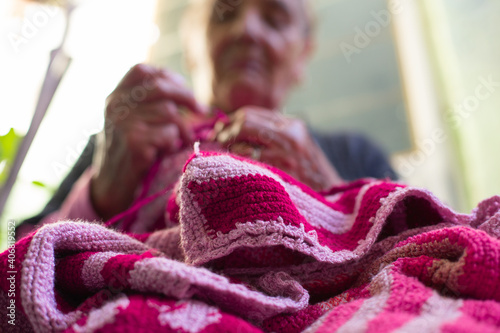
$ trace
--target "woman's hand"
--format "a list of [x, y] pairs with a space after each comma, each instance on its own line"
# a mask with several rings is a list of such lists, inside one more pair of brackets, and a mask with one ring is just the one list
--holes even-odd
[[179, 111], [180, 106], [197, 113], [204, 113], [203, 108], [196, 101], [191, 91], [186, 88], [182, 77], [175, 73], [141, 64], [133, 67], [124, 77], [113, 92], [109, 96], [106, 102], [104, 139], [100, 141], [99, 151], [94, 164], [96, 171], [91, 183], [91, 199], [96, 211], [103, 219], [107, 219], [127, 208], [130, 204], [141, 181], [159, 155], [177, 152], [183, 146], [191, 145], [194, 139], [192, 131]]
[[239, 155], [252, 158], [276, 167], [296, 178], [316, 190], [325, 190], [334, 185], [341, 183], [341, 179], [322, 151], [311, 137], [306, 125], [299, 119], [287, 117], [277, 112], [257, 107], [243, 107], [230, 116], [230, 123], [216, 125], [216, 140], [232, 152]]

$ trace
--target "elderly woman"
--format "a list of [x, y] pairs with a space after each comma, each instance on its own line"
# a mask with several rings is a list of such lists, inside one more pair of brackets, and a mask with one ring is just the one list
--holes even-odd
[[[280, 112], [290, 91], [303, 80], [307, 63], [313, 51], [313, 20], [309, 2], [304, 0], [279, 0], [223, 1], [204, 0], [196, 2], [188, 12], [185, 21], [189, 27], [185, 32], [187, 61], [195, 79], [195, 86], [205, 88], [203, 103], [195, 97], [179, 74], [145, 65], [137, 65], [129, 71], [108, 98], [105, 114], [105, 131], [92, 164], [75, 185], [59, 211], [44, 221], [60, 218], [106, 220], [128, 208], [135, 198], [145, 176], [157, 159], [168, 159], [189, 147], [198, 139], [196, 128], [213, 120], [210, 134], [206, 139], [229, 152], [258, 160], [281, 169], [316, 190], [325, 190], [345, 179], [396, 177], [381, 152], [362, 137], [354, 135], [313, 135], [301, 120], [285, 116]], [[64, 198], [66, 193], [63, 188], [55, 197]], [[50, 206], [56, 208], [59, 204], [53, 201]], [[71, 177], [79, 176], [79, 172], [73, 172]], [[215, 119], [217, 113], [226, 115]]]

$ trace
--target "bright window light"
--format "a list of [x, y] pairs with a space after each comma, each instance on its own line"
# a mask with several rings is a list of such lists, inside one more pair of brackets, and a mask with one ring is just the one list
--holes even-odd
[[[156, 0], [87, 0], [79, 2], [79, 7], [73, 12], [65, 50], [72, 58], [72, 62], [57, 91], [23, 165], [1, 221], [3, 226], [6, 219], [19, 220], [37, 213], [52, 194], [46, 189], [56, 187], [81, 153], [90, 135], [102, 129], [104, 100], [131, 66], [147, 59], [150, 46], [157, 39], [158, 30], [154, 22]], [[0, 6], [0, 33], [2, 37], [0, 44], [0, 89], [1, 93], [0, 122], [0, 135], [6, 134], [13, 127], [18, 134], [24, 135], [28, 129], [48, 63], [51, 50], [58, 46], [62, 38], [66, 20], [62, 8], [10, 0], [2, 0]], [[34, 181], [44, 183], [47, 188], [33, 186]]]

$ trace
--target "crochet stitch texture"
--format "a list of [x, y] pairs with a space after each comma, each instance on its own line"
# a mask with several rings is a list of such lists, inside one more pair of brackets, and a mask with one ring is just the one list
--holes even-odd
[[[327, 193], [317, 193], [275, 168], [227, 154], [199, 152], [188, 160], [168, 210], [180, 224], [148, 234], [124, 234], [96, 224], [68, 221], [47, 225], [16, 243], [15, 295], [9, 296], [10, 282], [4, 278], [0, 281], [0, 331], [8, 332], [324, 332], [499, 332], [500, 326], [500, 196], [484, 200], [471, 214], [457, 214], [427, 191], [385, 181], [365, 179], [334, 188]], [[15, 326], [8, 323], [7, 309], [12, 299], [15, 303]], [[0, 266], [3, 272], [10, 271], [7, 251], [1, 254]]]

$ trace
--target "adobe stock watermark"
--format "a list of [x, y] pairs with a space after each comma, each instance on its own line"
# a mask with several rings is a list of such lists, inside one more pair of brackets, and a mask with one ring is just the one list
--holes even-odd
[[[480, 108], [481, 103], [491, 97], [497, 90], [500, 86], [500, 81], [495, 81], [491, 74], [488, 78], [482, 77], [478, 78], [479, 83], [474, 90], [474, 93], [464, 98], [462, 102], [457, 104], [444, 115], [444, 122], [452, 128], [457, 128], [476, 111]], [[424, 163], [428, 157], [435, 153], [438, 146], [448, 140], [448, 136], [443, 128], [435, 128], [432, 132], [429, 138], [423, 140], [417, 144], [417, 150], [409, 156], [401, 159], [398, 163], [397, 170], [402, 177], [407, 177], [414, 173], [416, 169]]]
[[16, 326], [16, 284], [16, 276], [18, 272], [16, 265], [16, 259], [15, 230], [16, 224], [14, 220], [8, 220], [7, 235], [7, 242], [8, 246], [7, 249], [8, 253], [7, 259], [8, 263], [6, 272], [5, 277], [8, 282], [9, 289], [7, 293], [8, 300], [7, 313], [7, 321], [9, 325]]
[[[27, 44], [31, 40], [35, 38], [49, 23], [56, 16], [61, 14], [61, 10], [57, 6], [37, 5], [37, 9], [30, 17], [24, 18], [21, 24], [20, 29], [16, 32], [11, 31], [7, 33], [7, 38], [15, 52], [15, 53], [19, 53], [23, 45]], [[55, 4], [59, 6], [64, 7], [62, 0], [56, 0]]]
[[377, 11], [374, 10], [370, 12], [373, 19], [366, 23], [363, 28], [359, 26], [355, 27], [355, 34], [352, 43], [342, 42], [339, 46], [348, 64], [352, 62], [352, 57], [356, 54], [360, 54], [362, 50], [369, 46], [373, 40], [375, 38], [380, 35], [381, 32], [391, 24], [394, 15], [400, 15], [404, 10], [406, 0], [392, 0], [388, 2], [388, 8]]

